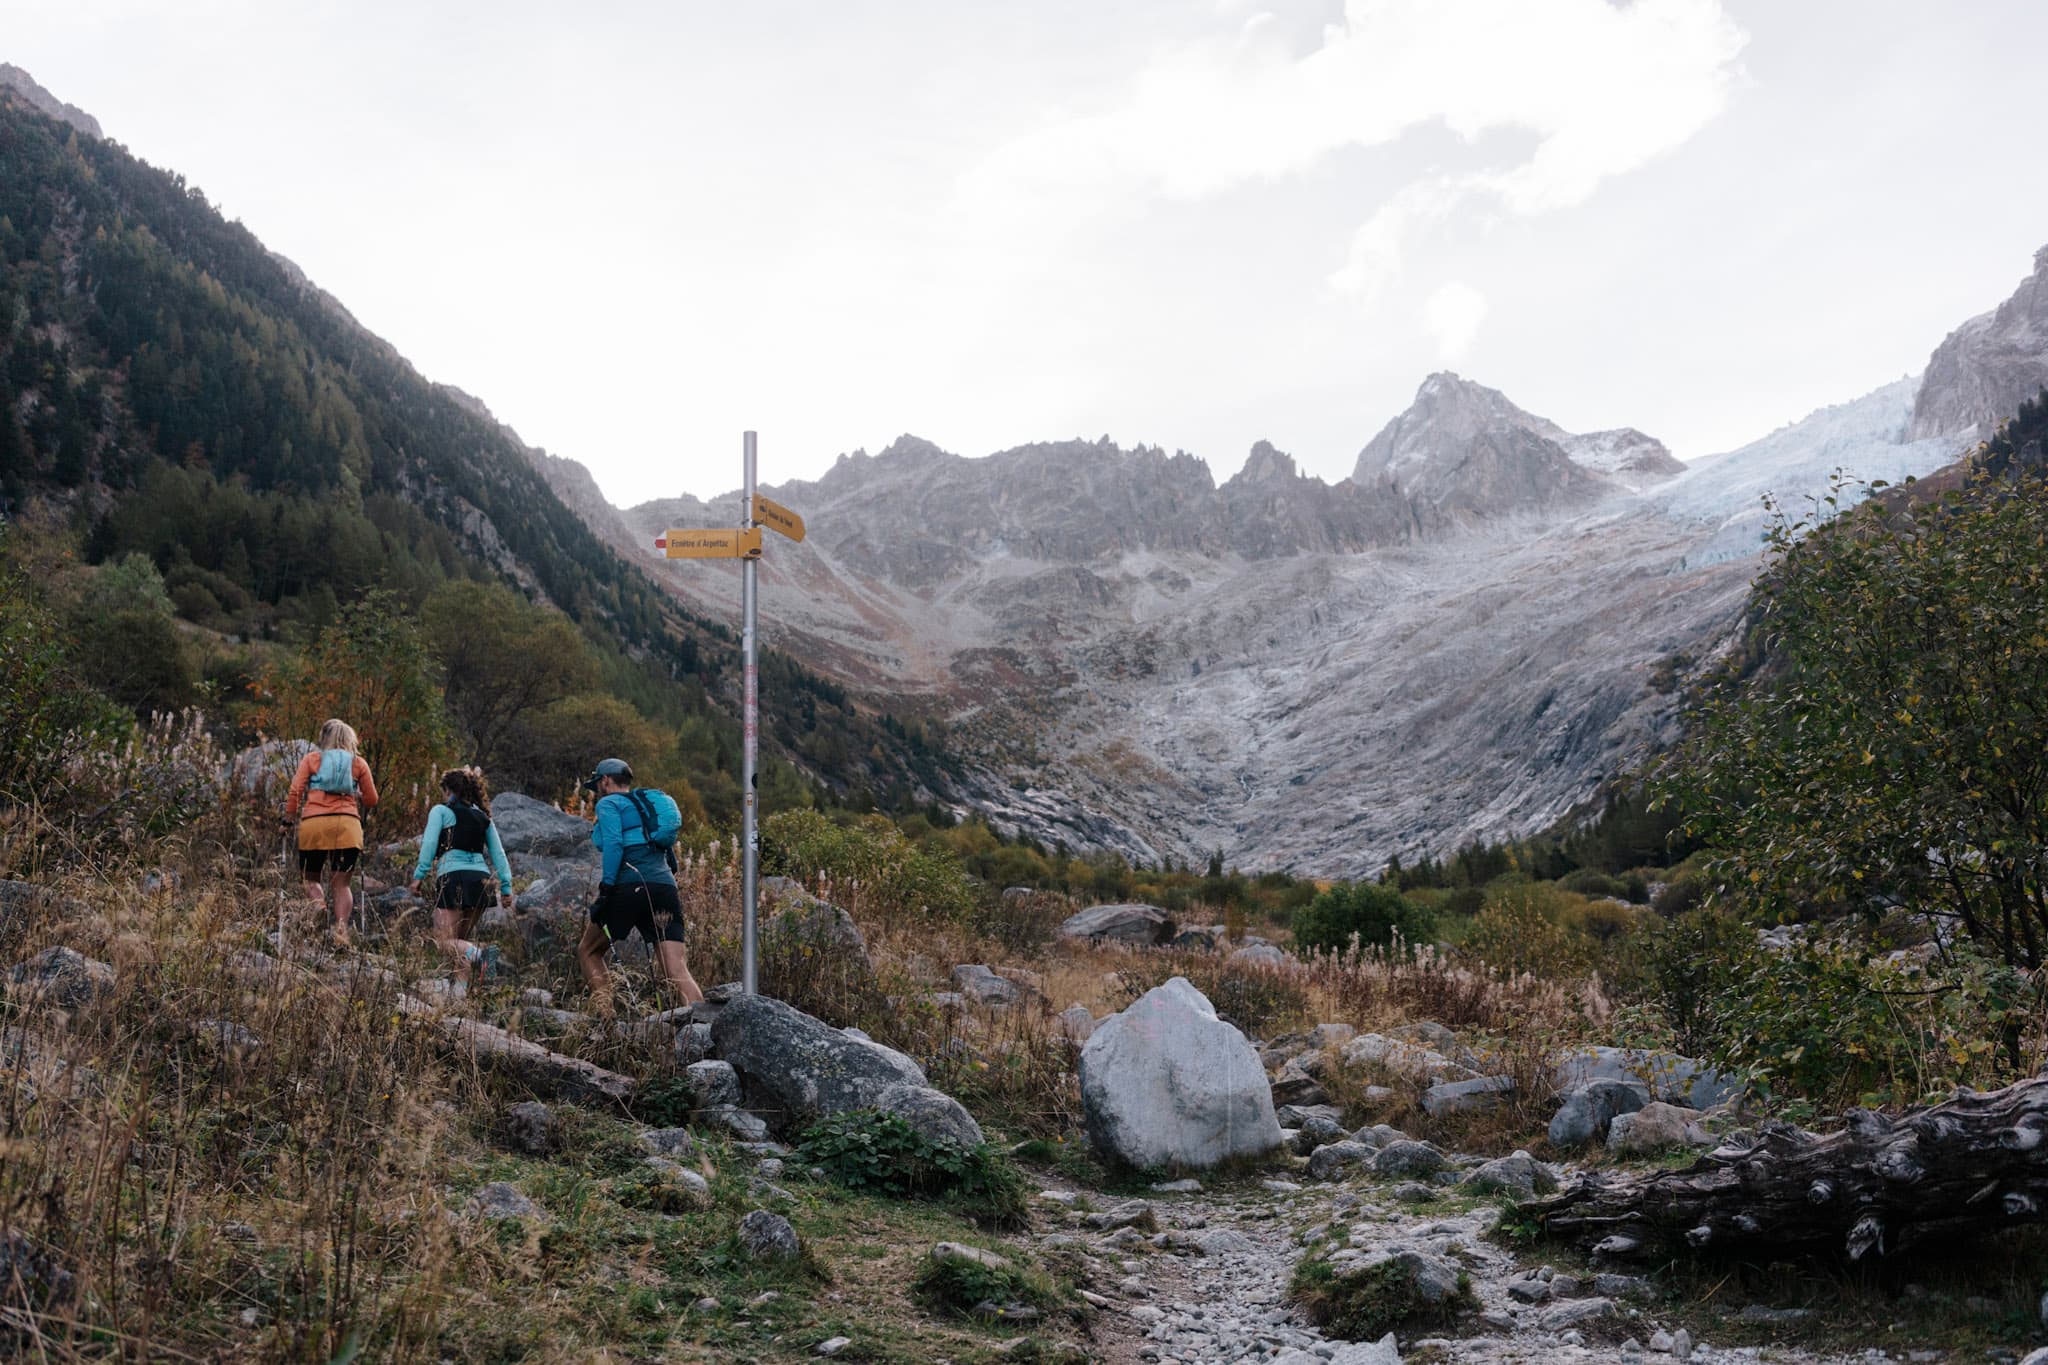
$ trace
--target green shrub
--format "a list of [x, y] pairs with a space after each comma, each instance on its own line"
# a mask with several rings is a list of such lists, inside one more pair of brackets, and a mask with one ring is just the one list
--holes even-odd
[[1707, 884], [1700, 878], [1688, 875], [1679, 877], [1664, 884], [1651, 903], [1657, 913], [1668, 918], [1678, 917], [1700, 908], [1707, 898]]
[[1299, 951], [1341, 953], [1356, 949], [1387, 948], [1398, 940], [1408, 947], [1431, 940], [1436, 928], [1434, 913], [1386, 885], [1363, 882], [1331, 887], [1295, 913], [1293, 924], [1295, 944]]
[[1581, 901], [1549, 883], [1499, 883], [1487, 893], [1486, 902], [1462, 945], [1464, 952], [1494, 969], [1553, 978], [1575, 974], [1587, 967], [1592, 941], [1572, 932], [1568, 924]]
[[1288, 1297], [1301, 1307], [1310, 1320], [1335, 1337], [1371, 1341], [1393, 1331], [1427, 1327], [1449, 1327], [1463, 1314], [1479, 1307], [1467, 1274], [1460, 1271], [1455, 1292], [1433, 1303], [1418, 1291], [1414, 1270], [1398, 1256], [1358, 1271], [1346, 1272], [1320, 1255], [1309, 1255], [1298, 1262], [1289, 1285]]
[[870, 1193], [945, 1201], [981, 1222], [1013, 1227], [1024, 1222], [1024, 1180], [1006, 1158], [985, 1144], [970, 1148], [952, 1142], [927, 1138], [899, 1116], [871, 1110], [854, 1110], [832, 1115], [808, 1127], [799, 1138], [795, 1154], [802, 1164], [822, 1168], [828, 1178], [846, 1188]]
[[943, 1260], [927, 1258], [912, 1285], [914, 1295], [932, 1309], [962, 1316], [980, 1316], [999, 1319], [1003, 1310], [1014, 1307], [1042, 1310], [1057, 1308], [1064, 1296], [1045, 1274], [1020, 1268], [1010, 1260], [1014, 1253], [1004, 1253], [1001, 1258], [1006, 1264], [993, 1265], [966, 1258]]
[[953, 856], [924, 850], [904, 836], [886, 817], [871, 816], [850, 824], [840, 824], [813, 809], [784, 810], [769, 816], [762, 826], [762, 873], [789, 876], [809, 886], [828, 879], [831, 899], [858, 917], [865, 913], [886, 919], [925, 917], [955, 922], [966, 918], [976, 905], [975, 887]]
[[1582, 895], [1626, 899], [1626, 886], [1621, 880], [1592, 868], [1580, 868], [1559, 879], [1557, 884], [1561, 889]]

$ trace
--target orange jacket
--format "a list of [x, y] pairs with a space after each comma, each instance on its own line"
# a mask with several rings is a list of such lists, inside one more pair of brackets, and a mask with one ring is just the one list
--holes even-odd
[[306, 816], [341, 814], [356, 815], [376, 805], [379, 798], [369, 767], [359, 755], [354, 759], [352, 771], [357, 790], [356, 797], [309, 788], [310, 781], [318, 770], [322, 752], [316, 749], [303, 756], [289, 790], [285, 814], [288, 819], [298, 814], [303, 803]]

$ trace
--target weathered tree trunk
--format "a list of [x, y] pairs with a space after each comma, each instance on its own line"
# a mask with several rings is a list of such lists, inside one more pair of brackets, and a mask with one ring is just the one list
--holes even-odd
[[1862, 1110], [1850, 1111], [1840, 1132], [1814, 1135], [1787, 1124], [1766, 1124], [1752, 1146], [1724, 1145], [1685, 1170], [1645, 1176], [1590, 1176], [1532, 1208], [1546, 1234], [1604, 1255], [1645, 1256], [1689, 1248], [1698, 1254], [1844, 1250], [1851, 1259], [1897, 1256], [1919, 1244], [1981, 1234], [2014, 1225], [2048, 1220], [2048, 1078], [2034, 1078], [1994, 1092], [1960, 1091], [1948, 1102], [1893, 1118]]
[[435, 1021], [461, 1054], [510, 1075], [539, 1094], [602, 1106], [626, 1107], [633, 1097], [635, 1086], [633, 1079], [583, 1060], [563, 1055], [474, 1019], [446, 1015]]

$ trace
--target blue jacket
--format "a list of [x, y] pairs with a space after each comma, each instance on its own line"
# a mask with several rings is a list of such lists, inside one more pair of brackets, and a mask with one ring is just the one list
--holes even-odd
[[[608, 886], [623, 883], [649, 883], [675, 885], [675, 879], [667, 864], [667, 848], [651, 840], [647, 831], [642, 830], [640, 814], [630, 795], [615, 793], [602, 797], [597, 804], [591, 838], [602, 858], [601, 884]], [[672, 842], [681, 825], [681, 813], [676, 803], [665, 793], [652, 788], [641, 790], [655, 812], [654, 838]]]
[[[443, 876], [457, 872], [490, 872], [494, 866], [502, 895], [512, 891], [512, 876], [495, 824], [487, 825], [488, 865], [484, 855], [456, 849], [450, 844], [443, 848], [438, 859], [438, 872]], [[422, 840], [419, 858], [414, 874], [414, 880], [423, 879], [429, 870], [431, 850], [435, 849], [443, 834], [451, 830], [455, 822], [454, 812], [446, 803], [433, 806]]]

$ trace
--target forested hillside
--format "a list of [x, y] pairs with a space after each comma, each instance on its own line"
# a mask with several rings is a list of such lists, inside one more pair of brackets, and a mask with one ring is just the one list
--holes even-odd
[[[269, 642], [296, 643], [331, 625], [342, 607], [377, 591], [400, 616], [413, 617], [448, 584], [471, 580], [518, 588], [471, 604], [518, 627], [499, 646], [533, 647], [551, 606], [573, 623], [571, 674], [540, 709], [584, 695], [579, 740], [604, 734], [586, 699], [607, 696], [677, 739], [674, 760], [716, 810], [735, 796], [737, 650], [732, 630], [682, 611], [639, 569], [619, 559], [556, 498], [508, 432], [431, 382], [180, 177], [35, 112], [10, 92], [0, 92], [0, 511], [54, 528], [94, 564], [149, 562], [185, 640], [223, 640], [255, 651], [212, 662], [214, 685], [233, 691]], [[853, 799], [900, 805], [948, 790], [947, 766], [921, 724], [884, 720], [791, 659], [763, 660], [764, 732], [813, 783]], [[139, 710], [194, 701], [210, 664], [199, 658], [119, 697]]]

